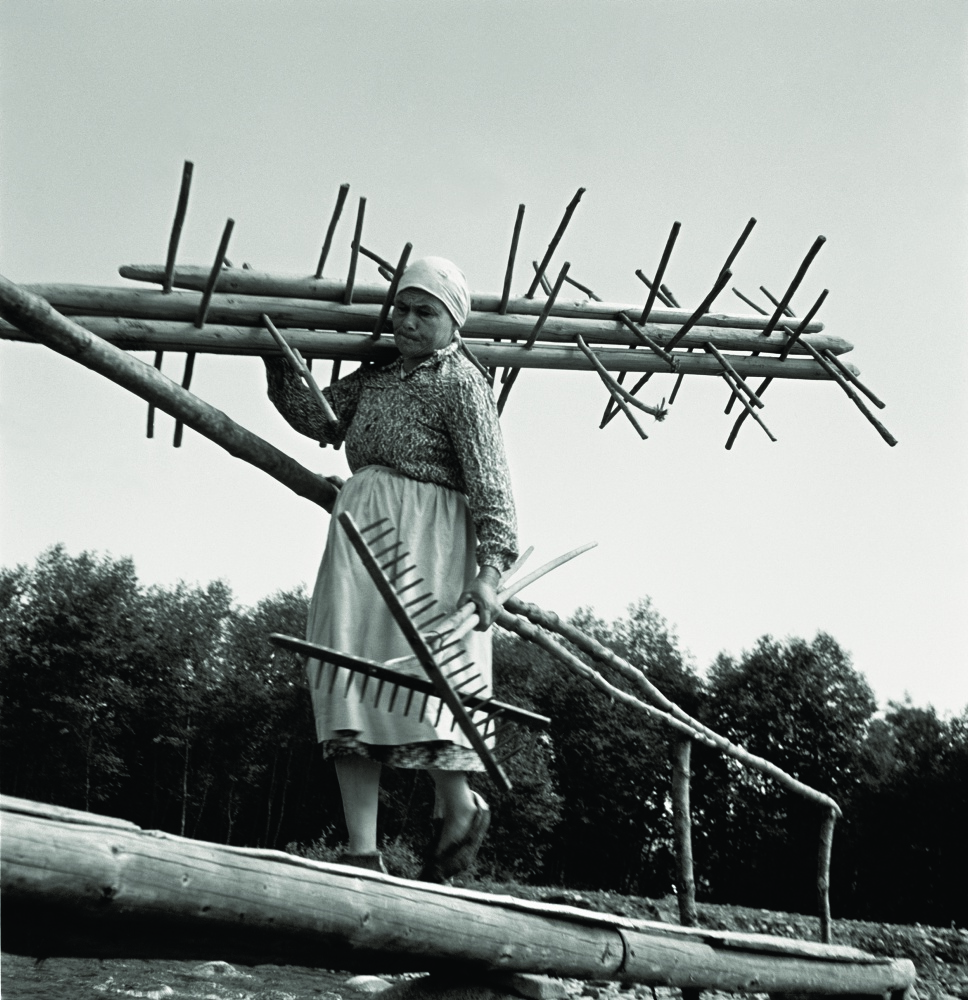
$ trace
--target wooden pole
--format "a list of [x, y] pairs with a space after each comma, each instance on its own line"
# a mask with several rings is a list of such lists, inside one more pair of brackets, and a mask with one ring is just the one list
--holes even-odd
[[718, 277], [713, 287], [698, 308], [693, 312], [680, 329], [664, 346], [669, 350], [678, 345], [690, 331], [708, 311], [712, 303], [731, 278], [731, 274], [728, 270], [722, 272]]
[[649, 293], [639, 321], [644, 326], [650, 317], [656, 297], [661, 294], [660, 287], [670, 256], [682, 224], [676, 220], [673, 225], [666, 243], [655, 278], [651, 283], [647, 281], [641, 271], [636, 271], [637, 276], [649, 287]]
[[183, 389], [156, 369], [99, 338], [54, 310], [45, 300], [28, 292], [0, 275], [0, 315], [38, 341], [113, 381], [163, 410], [234, 455], [264, 471], [296, 493], [331, 511], [338, 489], [325, 478], [310, 471], [218, 410]]
[[291, 347], [276, 327], [268, 315], [263, 315], [263, 323], [273, 337], [292, 368], [308, 387], [325, 419], [331, 423], [337, 424], [339, 419], [324, 396], [310, 370], [299, 352]]
[[531, 350], [537, 338], [549, 316], [566, 277], [570, 264], [567, 260], [563, 265], [546, 301], [545, 307], [529, 333], [524, 346], [526, 350]]
[[808, 343], [804, 341], [804, 345], [817, 362], [822, 365], [834, 381], [838, 383], [847, 395], [877, 431], [885, 442], [893, 447], [897, 444], [897, 440], [866, 405], [860, 397], [853, 389], [851, 385], [827, 359]]
[[673, 740], [673, 763], [671, 792], [677, 864], [677, 897], [680, 921], [683, 926], [694, 927], [698, 924], [696, 905], [692, 845], [690, 797], [691, 760], [692, 739], [680, 736]]
[[[148, 408], [147, 416], [146, 437], [150, 439], [154, 437], [154, 426], [155, 408], [154, 404], [149, 403]], [[164, 351], [156, 351], [155, 354], [153, 367], [160, 371], [162, 367]]]
[[830, 903], [830, 870], [833, 834], [838, 814], [832, 810], [828, 810], [825, 814], [821, 827], [818, 855], [817, 880], [818, 908], [820, 919], [820, 938], [823, 943], [833, 943]]
[[354, 237], [351, 248], [351, 257], [348, 274], [343, 290], [343, 304], [350, 305], [353, 301], [355, 279], [361, 244], [363, 224], [366, 204], [366, 197], [360, 197], [359, 202]]
[[[264, 295], [320, 301], [342, 302], [345, 290], [345, 281], [269, 273], [240, 268], [224, 272], [219, 283], [220, 292], [242, 295]], [[563, 317], [608, 320], [614, 320], [615, 314], [623, 310], [633, 315], [640, 310], [637, 305], [584, 299], [580, 301], [561, 300], [555, 304], [554, 315]], [[702, 314], [700, 325], [732, 327], [763, 331], [767, 324], [766, 316], [716, 313]], [[209, 270], [196, 266], [180, 266], [175, 269], [174, 287], [189, 290], [202, 290]], [[157, 285], [161, 281], [164, 268], [158, 265], [123, 265], [118, 270], [122, 277]], [[649, 318], [650, 323], [679, 327], [691, 317], [694, 313], [671, 305], [666, 309], [652, 309]], [[381, 304], [386, 294], [386, 285], [357, 283], [354, 287], [354, 303]], [[521, 298], [508, 299], [506, 313], [537, 316], [544, 310], [544, 300]], [[473, 313], [499, 313], [502, 296], [494, 294], [474, 292], [471, 297]], [[815, 320], [805, 331], [812, 334], [823, 331], [824, 323]]]
[[520, 203], [514, 226], [502, 293], [497, 309], [498, 313], [502, 315], [506, 313], [510, 296], [513, 273], [518, 247], [519, 239], [525, 211], [525, 205]]
[[579, 188], [571, 201], [566, 208], [562, 219], [550, 243], [540, 264], [536, 269], [535, 276], [525, 296], [529, 299], [533, 298], [536, 290], [559, 243], [586, 188]]
[[[242, 355], [263, 355], [276, 352], [275, 344], [262, 325], [233, 326], [208, 323], [200, 332], [189, 323], [108, 316], [77, 315], [72, 318], [85, 329], [126, 350], [193, 350], [199, 353]], [[288, 342], [306, 357], [332, 360], [389, 362], [398, 355], [387, 339], [375, 343], [369, 333], [338, 333], [290, 327], [280, 315], [266, 311], [285, 332]], [[490, 367], [590, 371], [596, 368], [575, 345], [537, 345], [527, 352], [521, 344], [468, 340], [467, 346], [481, 364]], [[784, 362], [769, 356], [730, 355], [730, 362], [742, 377], [771, 377], [814, 380], [831, 378], [827, 370], [810, 359], [789, 359]], [[595, 357], [607, 370], [655, 373], [669, 372], [665, 362], [650, 352], [595, 346]], [[681, 354], [676, 358], [681, 373], [689, 375], [721, 376], [723, 371], [718, 362], [708, 355]], [[16, 326], [0, 323], [0, 339], [29, 340]]]
[[321, 279], [323, 271], [331, 246], [335, 230], [341, 214], [350, 187], [349, 183], [342, 183], [339, 189], [335, 206], [325, 236], [314, 279]]
[[[517, 598], [511, 598], [497, 620], [500, 625], [545, 648], [570, 670], [590, 681], [613, 698], [642, 709], [662, 719], [680, 734], [701, 742], [772, 778], [787, 789], [840, 815], [840, 808], [834, 799], [794, 778], [772, 763], [731, 742], [689, 715], [652, 684], [643, 673], [606, 646], [560, 619], [557, 615]], [[555, 631], [583, 652], [608, 665], [634, 683], [651, 703], [646, 703], [611, 684], [596, 671], [552, 639], [543, 629]]]
[[764, 331], [764, 335], [768, 335], [776, 326], [787, 310], [790, 300], [802, 281], [808, 268], [827, 239], [823, 236], [819, 236], [811, 247], [801, 264], [797, 272], [780, 301], [776, 302], [776, 308]]
[[[217, 294], [206, 309], [206, 323], [261, 326], [261, 314], [270, 314], [279, 326], [331, 331], [373, 331], [388, 292], [383, 285], [378, 301], [348, 305], [334, 302], [279, 296]], [[195, 321], [199, 313], [200, 299], [194, 291], [165, 295], [155, 289], [53, 284], [31, 284], [23, 287], [43, 297], [62, 313], [77, 316], [99, 315], [143, 319]], [[704, 322], [682, 336], [672, 324], [649, 323], [643, 332], [668, 352], [673, 339], [685, 346], [703, 347], [708, 341], [725, 351], [759, 351], [765, 354], [783, 354], [790, 337], [782, 330], [765, 339], [749, 327], [706, 326]], [[614, 315], [605, 318], [556, 315], [553, 311], [544, 318], [540, 332], [542, 342], [571, 342], [578, 333], [588, 342], [627, 346], [643, 340]], [[461, 331], [465, 339], [526, 339], [535, 326], [529, 314], [471, 313]], [[851, 351], [852, 345], [841, 338], [819, 332], [804, 340], [817, 350], [830, 350], [838, 355]], [[808, 354], [808, 348], [798, 342], [792, 350], [799, 355]], [[229, 276], [239, 272], [235, 269], [222, 272], [219, 289]]]
[[392, 270], [392, 277], [376, 324], [372, 334], [373, 339], [377, 339], [381, 336], [394, 301], [400, 280], [406, 268], [413, 245], [407, 241], [402, 251], [396, 268]]
[[170, 237], [165, 269], [162, 284], [162, 291], [168, 294], [172, 289], [172, 282], [179, 243], [186, 214], [193, 171], [193, 162], [185, 161], [183, 171], [180, 190]]

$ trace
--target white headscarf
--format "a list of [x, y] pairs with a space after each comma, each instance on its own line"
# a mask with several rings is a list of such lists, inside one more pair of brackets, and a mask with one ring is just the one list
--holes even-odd
[[427, 292], [441, 301], [457, 324], [458, 329], [464, 325], [470, 311], [470, 295], [465, 277], [458, 267], [450, 261], [441, 257], [426, 257], [413, 261], [405, 270], [396, 289], [398, 293], [407, 288], [416, 288]]

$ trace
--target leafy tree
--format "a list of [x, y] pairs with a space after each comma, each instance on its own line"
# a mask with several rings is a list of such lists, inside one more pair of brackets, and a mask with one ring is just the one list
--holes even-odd
[[85, 809], [107, 800], [128, 772], [120, 747], [129, 732], [133, 677], [132, 653], [136, 649], [142, 598], [131, 560], [99, 559], [88, 553], [73, 559], [58, 545], [41, 554], [34, 569], [19, 566], [0, 575], [0, 666], [3, 691], [3, 747], [8, 765], [3, 771], [2, 786], [9, 794], [30, 795]]
[[933, 707], [919, 708], [909, 702], [889, 704], [888, 710], [872, 724], [860, 756], [862, 776], [853, 804], [850, 834], [843, 853], [849, 903], [856, 916], [908, 922], [965, 923], [968, 914], [964, 888], [968, 885], [968, 861], [963, 846], [965, 819], [968, 814], [968, 710], [951, 719], [940, 718]]
[[[821, 631], [810, 644], [798, 637], [781, 643], [766, 635], [737, 661], [722, 653], [709, 671], [704, 720], [716, 731], [772, 762], [805, 783], [843, 802], [850, 798], [858, 778], [858, 755], [876, 706], [868, 684], [833, 638]], [[754, 905], [810, 911], [815, 908], [815, 870], [818, 833], [821, 817], [818, 807], [732, 760], [699, 748], [694, 756], [697, 786], [707, 805], [707, 823], [716, 835], [704, 838], [705, 870], [715, 898]]]

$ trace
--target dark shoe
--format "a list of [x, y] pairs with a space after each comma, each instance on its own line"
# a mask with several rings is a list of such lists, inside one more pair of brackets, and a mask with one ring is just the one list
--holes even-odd
[[442, 850], [437, 850], [432, 859], [427, 862], [419, 877], [424, 881], [440, 883], [465, 871], [473, 864], [487, 831], [490, 820], [490, 812], [487, 802], [475, 791], [476, 809], [465, 835]]
[[388, 874], [380, 852], [373, 852], [362, 854], [344, 854], [339, 858], [338, 863], [344, 865], [371, 870], [385, 874]]

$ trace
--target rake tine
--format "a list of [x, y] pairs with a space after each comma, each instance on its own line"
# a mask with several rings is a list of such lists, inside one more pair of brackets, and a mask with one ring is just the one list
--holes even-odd
[[408, 590], [424, 582], [424, 577], [418, 577], [417, 579], [397, 589], [397, 595], [400, 596]]
[[[441, 636], [441, 644], [437, 649], [437, 653], [438, 655], [447, 649], [461, 642], [463, 636], [458, 636], [460, 637], [450, 639], [450, 638], [451, 634], [456, 630], [452, 629], [447, 633], [446, 633]], [[447, 642], [443, 642], [444, 639], [449, 639], [451, 640]]]
[[431, 697], [429, 694], [424, 696], [420, 711], [418, 718], [418, 722], [423, 722], [425, 717], [426, 711]]
[[380, 679], [378, 684], [374, 701], [374, 709], [378, 708], [380, 698], [386, 683], [385, 679]]
[[411, 706], [414, 696], [416, 692], [412, 689], [410, 689], [405, 703], [403, 712], [404, 716], [409, 716]]
[[388, 535], [393, 534], [395, 530], [392, 525], [370, 539], [367, 539], [367, 543], [372, 546], [372, 545]]
[[424, 630], [430, 625], [438, 621], [447, 616], [447, 612], [441, 611], [435, 615], [421, 623], [417, 626], [422, 630]]
[[434, 607], [437, 603], [436, 598], [431, 598], [431, 600], [420, 608], [413, 611], [412, 613], [414, 616], [418, 616], [429, 610]]
[[436, 718], [434, 722], [434, 727], [436, 728], [440, 725], [440, 721], [444, 710], [446, 706], [442, 700], [439, 700], [439, 706]]
[[400, 685], [394, 685], [391, 694], [390, 700], [387, 709], [388, 712], [392, 712], [400, 690], [401, 690]]
[[398, 540], [378, 552], [374, 552], [374, 558], [378, 559], [381, 558], [401, 545], [402, 541]]
[[[395, 576], [391, 577], [387, 573], [387, 577], [394, 586], [397, 581], [401, 579], [408, 574], [408, 573], [417, 569], [416, 563], [399, 571]], [[405, 555], [409, 555], [409, 553], [405, 553]]]
[[[446, 664], [454, 661], [464, 655], [463, 650], [458, 650], [450, 656], [441, 660], [438, 660], [438, 666], [442, 668]], [[448, 678], [454, 676], [452, 673]], [[460, 669], [467, 669], [465, 667]]]
[[[474, 666], [474, 661], [469, 660], [467, 663], [457, 668], [447, 675], [449, 680], [468, 670]], [[441, 661], [441, 665], [454, 661], [463, 655], [463, 651], [459, 651], [445, 660]]]
[[347, 698], [354, 679], [354, 675], [352, 671], [348, 671], [348, 677], [345, 689], [343, 695], [344, 700]]
[[[468, 677], [459, 684], [452, 686], [455, 692], [458, 693], [462, 692], [467, 686], [473, 683], [481, 678], [481, 674], [479, 671], [478, 673]], [[475, 694], [484, 689], [485, 688], [480, 688]], [[467, 699], [462, 696], [462, 701]]]
[[331, 695], [336, 685], [338, 673], [340, 668], [333, 664], [333, 672], [328, 691], [326, 695]]
[[370, 675], [364, 674], [359, 695], [361, 702], [364, 698], [369, 682], [371, 679]]
[[[404, 603], [403, 606], [408, 608], [412, 605], [425, 600], [429, 597], [432, 597], [432, 590], [425, 593]], [[437, 603], [435, 597], [433, 603]]]
[[[388, 521], [388, 517], [383, 517], [367, 526], [360, 529], [361, 534], [365, 534], [381, 524], [382, 524]], [[369, 539], [368, 542], [369, 545]]]
[[[473, 698], [479, 696], [483, 692], [487, 690], [488, 685], [484, 684], [479, 688], [475, 691], [465, 697], [465, 700]], [[480, 677], [480, 675], [476, 675], [476, 678], [472, 678], [471, 680], [476, 679]]]

